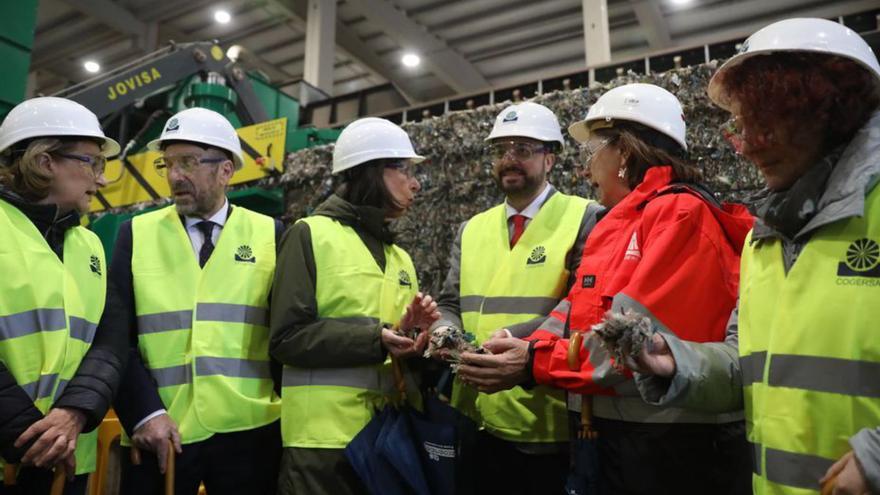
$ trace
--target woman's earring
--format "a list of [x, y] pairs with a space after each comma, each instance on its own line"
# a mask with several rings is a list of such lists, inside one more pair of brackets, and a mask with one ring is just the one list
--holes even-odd
[[620, 168], [617, 175], [621, 179], [625, 179], [626, 175], [626, 171], [625, 168]]

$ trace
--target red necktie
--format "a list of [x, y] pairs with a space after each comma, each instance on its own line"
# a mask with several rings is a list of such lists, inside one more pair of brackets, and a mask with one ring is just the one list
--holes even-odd
[[525, 224], [527, 217], [519, 214], [514, 214], [511, 218], [513, 222], [513, 234], [510, 243], [510, 247], [513, 248], [523, 233], [524, 232]]

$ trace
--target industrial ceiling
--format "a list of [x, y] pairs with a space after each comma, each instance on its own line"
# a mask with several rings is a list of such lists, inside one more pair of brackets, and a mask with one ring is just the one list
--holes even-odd
[[[391, 82], [412, 104], [521, 83], [586, 69], [583, 11], [589, 0], [339, 0], [336, 7], [335, 56], [332, 97]], [[224, 49], [237, 44], [244, 49], [241, 62], [266, 74], [274, 84], [284, 87], [303, 78], [308, 0], [40, 0], [28, 94], [50, 94], [94, 76], [82, 68], [85, 60], [94, 60], [106, 70], [140, 57], [168, 43], [216, 39]], [[745, 37], [763, 25], [785, 17], [812, 16], [836, 19], [880, 10], [880, 1], [870, 0], [606, 0], [612, 61], [624, 60], [660, 52]], [[403, 67], [400, 56], [407, 51], [419, 53], [424, 63], [415, 68]], [[213, 15], [219, 8], [232, 14], [227, 24], [216, 23]]]

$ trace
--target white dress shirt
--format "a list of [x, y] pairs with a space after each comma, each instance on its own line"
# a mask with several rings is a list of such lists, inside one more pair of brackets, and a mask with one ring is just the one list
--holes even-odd
[[185, 228], [190, 239], [195, 256], [198, 261], [200, 251], [204, 243], [204, 236], [196, 225], [201, 222], [207, 220], [216, 224], [212, 231], [212, 243], [216, 246], [219, 239], [220, 233], [227, 220], [228, 208], [229, 207], [228, 200], [225, 200], [223, 205], [212, 217], [205, 219], [200, 217], [184, 216], [184, 222]]

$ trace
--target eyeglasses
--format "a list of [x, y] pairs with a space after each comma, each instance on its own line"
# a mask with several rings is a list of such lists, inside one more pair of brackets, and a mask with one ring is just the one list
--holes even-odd
[[736, 154], [741, 154], [744, 143], [744, 138], [741, 129], [740, 117], [734, 116], [722, 125], [722, 135], [734, 150]]
[[546, 152], [547, 148], [542, 144], [537, 144], [512, 141], [507, 142], [497, 143], [491, 144], [488, 148], [488, 152], [494, 161], [500, 161], [510, 153], [515, 160], [522, 161], [526, 161], [536, 154]]
[[581, 145], [579, 151], [579, 164], [584, 167], [588, 167], [590, 163], [594, 158], [597, 153], [611, 142], [609, 139], [601, 139], [603, 140], [587, 141]]
[[102, 155], [87, 155], [54, 151], [49, 154], [77, 161], [89, 165], [95, 177], [99, 177], [104, 173], [106, 165], [106, 158]]
[[165, 177], [166, 173], [169, 173], [170, 169], [175, 168], [184, 173], [191, 173], [195, 168], [201, 164], [214, 164], [224, 162], [228, 158], [204, 158], [199, 155], [190, 154], [184, 155], [164, 156], [156, 159], [153, 163], [155, 170], [160, 177]]
[[774, 142], [774, 135], [772, 131], [768, 130], [762, 131], [759, 128], [754, 130], [750, 128], [747, 132], [743, 127], [742, 118], [739, 116], [735, 116], [722, 125], [722, 134], [725, 139], [733, 149], [736, 154], [742, 154], [744, 147], [747, 142], [752, 146], [765, 146]]
[[409, 162], [405, 161], [395, 161], [384, 164], [384, 168], [392, 169], [400, 171], [404, 175], [409, 178], [414, 178], [414, 171]]

